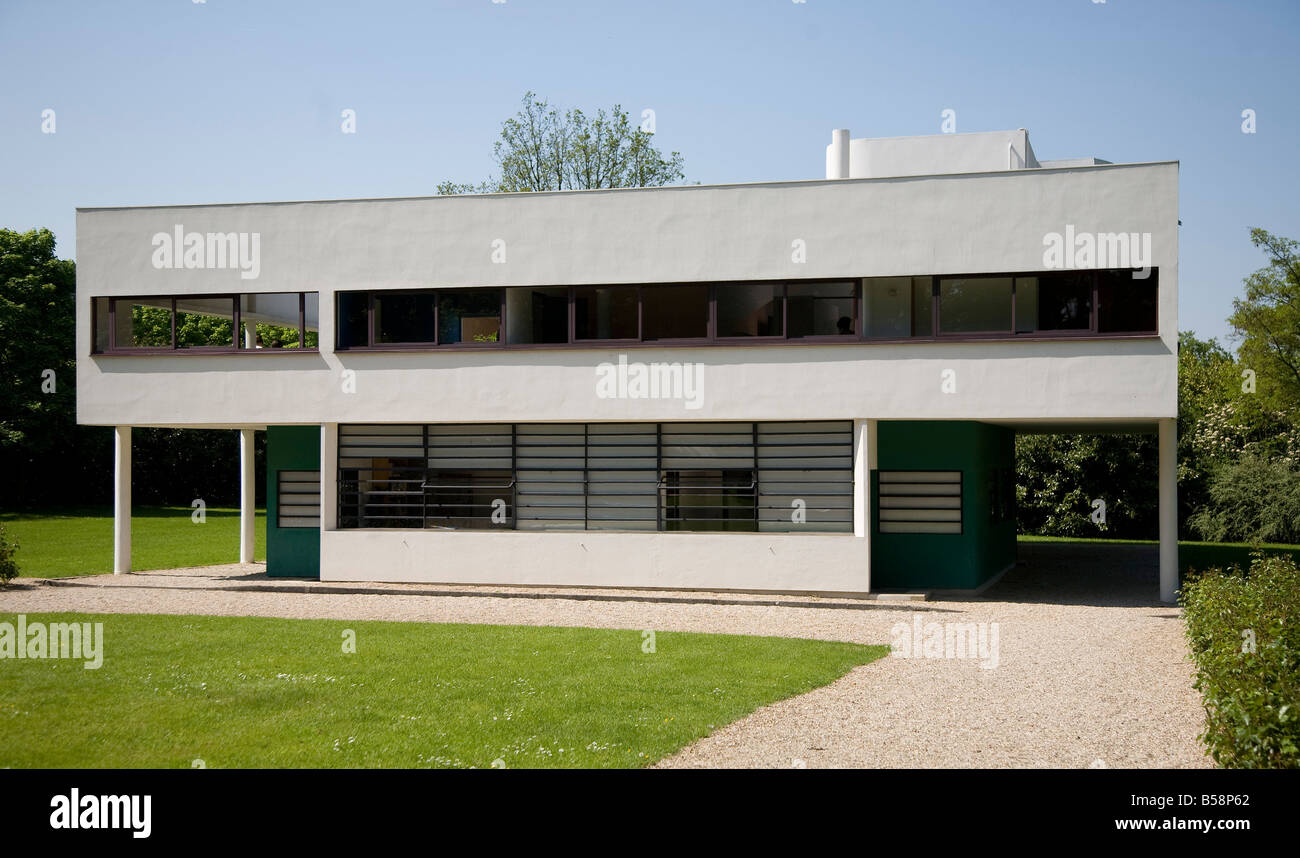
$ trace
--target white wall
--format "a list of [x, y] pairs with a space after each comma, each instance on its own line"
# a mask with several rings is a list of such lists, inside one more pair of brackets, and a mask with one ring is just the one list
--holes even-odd
[[[78, 212], [78, 418], [81, 423], [128, 425], [237, 425], [381, 421], [941, 418], [1062, 419], [1160, 418], [1176, 415], [1177, 164], [1165, 163], [903, 179], [819, 181], [752, 185], [361, 201], [84, 210]], [[1110, 341], [664, 348], [629, 349], [633, 361], [697, 361], [706, 365], [703, 408], [687, 411], [680, 400], [601, 400], [595, 396], [595, 366], [620, 354], [613, 349], [499, 350], [383, 354], [333, 353], [333, 291], [339, 289], [799, 278], [1023, 271], [1043, 269], [1043, 235], [1069, 223], [1082, 232], [1149, 232], [1160, 277], [1160, 338]], [[91, 356], [90, 296], [315, 289], [321, 293], [321, 354]], [[236, 270], [155, 270], [150, 237], [177, 224], [194, 231], [255, 231], [261, 233], [261, 276], [243, 281]], [[957, 393], [940, 394], [940, 373], [956, 370]], [[340, 371], [357, 371], [356, 393], [341, 391]], [[506, 241], [507, 264], [491, 263], [494, 239]], [[792, 241], [806, 241], [807, 263], [791, 262]]]
[[562, 532], [471, 532], [337, 530], [322, 532], [322, 580], [600, 586], [827, 592], [867, 592], [867, 539], [845, 534], [746, 534]]
[[[1026, 130], [1020, 129], [1011, 131], [947, 134], [892, 138], [863, 138], [850, 140], [848, 145], [849, 165], [848, 178], [877, 178], [1000, 171], [1037, 166]], [[831, 165], [828, 151], [828, 170]]]

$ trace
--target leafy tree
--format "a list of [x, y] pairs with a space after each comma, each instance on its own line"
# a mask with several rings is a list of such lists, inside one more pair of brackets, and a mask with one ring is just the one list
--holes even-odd
[[1240, 392], [1234, 357], [1214, 339], [1201, 340], [1191, 331], [1182, 331], [1179, 337], [1178, 364], [1178, 496], [1181, 522], [1207, 501], [1207, 473], [1213, 457], [1207, 455], [1207, 436], [1204, 430], [1207, 415], [1221, 415], [1229, 402]]
[[[1023, 434], [1016, 437], [1017, 497], [1017, 524], [1019, 533], [1076, 537], [1151, 538], [1158, 530], [1158, 467], [1155, 438], [1149, 435], [1115, 434]], [[1105, 525], [1092, 521], [1093, 500], [1105, 501]]]
[[96, 473], [111, 481], [111, 438], [103, 428], [77, 427], [75, 416], [75, 263], [55, 256], [55, 237], [47, 228], [21, 232], [0, 228], [0, 471], [3, 475], [0, 505], [9, 507], [38, 498], [60, 497], [71, 503], [83, 502]]
[[626, 111], [616, 104], [608, 114], [602, 107], [592, 118], [577, 108], [561, 113], [530, 91], [524, 95], [520, 112], [504, 122], [494, 152], [499, 175], [476, 186], [464, 183], [444, 182], [438, 186], [438, 194], [541, 191], [662, 186], [684, 180], [682, 155], [675, 151], [666, 156], [653, 145], [653, 133], [632, 124]]
[[1239, 355], [1244, 366], [1255, 370], [1258, 376], [1259, 396], [1276, 410], [1300, 409], [1300, 243], [1292, 239], [1276, 236], [1262, 229], [1251, 229], [1251, 242], [1267, 254], [1269, 264], [1245, 279], [1245, 297], [1234, 300], [1234, 311], [1228, 320], [1241, 340]]

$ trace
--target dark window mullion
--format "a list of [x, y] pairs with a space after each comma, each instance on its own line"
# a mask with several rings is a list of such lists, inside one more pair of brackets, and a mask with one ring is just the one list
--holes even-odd
[[939, 277], [935, 274], [931, 279], [931, 315], [932, 337], [938, 338], [940, 331], [940, 309], [939, 286]]
[[298, 321], [299, 349], [305, 348], [305, 293], [301, 292], [297, 294], [299, 299]]
[[176, 298], [172, 297], [170, 302], [171, 304], [171, 349], [175, 351], [177, 347], [176, 304]]
[[663, 490], [659, 485], [663, 480], [662, 430], [662, 423], [655, 423], [656, 439], [656, 464], [655, 479], [656, 485], [655, 489], [656, 501], [656, 531], [664, 531], [663, 520]]
[[1094, 270], [1092, 274], [1092, 304], [1090, 316], [1090, 333], [1094, 334], [1098, 333], [1099, 327], [1099, 294], [1100, 272]]
[[376, 343], [374, 310], [375, 302], [375, 293], [372, 291], [367, 291], [367, 348], [373, 348]]
[[422, 432], [422, 470], [423, 476], [421, 490], [421, 528], [428, 528], [427, 509], [427, 498], [428, 490], [423, 487], [430, 482], [428, 428], [428, 424], [421, 424]]
[[571, 345], [577, 342], [576, 337], [576, 311], [575, 307], [576, 299], [576, 287], [571, 284], [568, 288], [567, 315], [568, 334], [567, 343]]
[[865, 306], [865, 279], [859, 278], [856, 282], [854, 292], [853, 306], [854, 318], [854, 330], [857, 338], [862, 339], [864, 335], [864, 330], [863, 309]]
[[717, 283], [710, 283], [708, 286], [708, 300], [707, 304], [708, 308], [707, 313], [708, 317], [706, 325], [706, 340], [711, 343], [716, 341], [716, 328], [715, 324], [716, 314], [716, 301]]
[[1017, 316], [1016, 312], [1017, 290], [1017, 283], [1020, 278], [1012, 276], [1011, 281], [1012, 281], [1011, 296], [1011, 336], [1015, 337], [1018, 332]]

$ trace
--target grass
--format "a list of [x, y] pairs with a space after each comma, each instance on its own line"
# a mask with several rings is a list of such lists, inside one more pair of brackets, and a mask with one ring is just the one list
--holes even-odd
[[[1237, 565], [1247, 569], [1250, 564], [1250, 554], [1255, 547], [1247, 543], [1220, 543], [1179, 541], [1179, 570], [1185, 576], [1189, 571]], [[1021, 535], [1017, 537], [1018, 542], [1047, 542], [1158, 546], [1157, 540], [1131, 540], [1037, 536]], [[1271, 554], [1288, 554], [1300, 563], [1300, 545], [1260, 544], [1260, 548]]]
[[[103, 622], [103, 664], [88, 670], [80, 659], [6, 660], [0, 663], [0, 767], [192, 767], [198, 759], [208, 767], [492, 767], [624, 768], [645, 766], [762, 706], [828, 684], [855, 667], [886, 655], [889, 647], [785, 638], [657, 632], [652, 653], [643, 652], [643, 632], [628, 630], [190, 616], [30, 614], [26, 622]], [[344, 629], [355, 630], [356, 653], [343, 653]]]
[[[111, 508], [83, 508], [56, 511], [0, 512], [0, 522], [9, 538], [19, 543], [16, 560], [24, 577], [61, 577], [112, 572], [113, 524]], [[207, 507], [205, 523], [197, 524], [190, 519], [194, 510], [188, 507], [136, 506], [132, 511], [132, 565], [134, 570], [144, 570], [233, 563], [239, 560], [239, 510]], [[265, 559], [265, 510], [258, 509], [255, 528], [255, 559]]]

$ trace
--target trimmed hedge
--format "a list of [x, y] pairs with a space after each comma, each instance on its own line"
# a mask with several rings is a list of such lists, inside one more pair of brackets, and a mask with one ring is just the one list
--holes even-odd
[[7, 538], [4, 528], [0, 525], [0, 588], [6, 587], [12, 579], [19, 575], [19, 569], [14, 558], [18, 547], [17, 543]]
[[1300, 768], [1300, 568], [1292, 557], [1254, 552], [1248, 571], [1214, 569], [1191, 576], [1182, 591], [1186, 630], [1197, 669], [1195, 685], [1202, 696], [1207, 718], [1207, 730], [1201, 737], [1214, 761], [1224, 768]]

